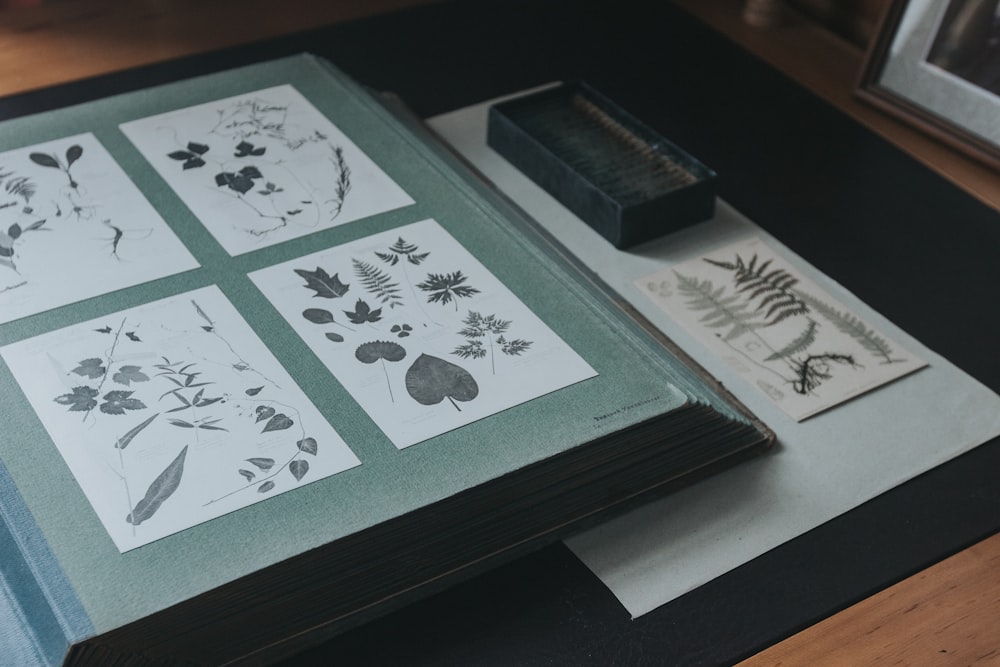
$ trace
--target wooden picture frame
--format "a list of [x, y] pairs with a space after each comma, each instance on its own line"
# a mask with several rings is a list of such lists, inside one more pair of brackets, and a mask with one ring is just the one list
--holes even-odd
[[855, 93], [859, 98], [907, 122], [1000, 171], [1000, 21], [997, 17], [999, 0], [891, 0], [869, 49]]

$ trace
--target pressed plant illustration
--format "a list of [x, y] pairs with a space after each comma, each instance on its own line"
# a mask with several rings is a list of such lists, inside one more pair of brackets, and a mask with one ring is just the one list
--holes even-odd
[[[136, 545], [358, 464], [357, 459], [275, 360], [217, 288], [203, 288], [187, 296], [175, 297], [56, 334], [57, 345], [33, 346], [35, 357], [12, 364], [19, 382], [43, 368], [51, 368], [50, 393], [43, 399], [54, 419], [77, 425], [53, 436], [60, 451], [73, 453], [67, 460], [118, 544]], [[24, 353], [4, 353], [5, 360], [22, 357]]]
[[377, 362], [381, 362], [391, 401], [395, 402], [390, 380], [385, 367], [385, 362], [397, 362], [406, 357], [406, 350], [399, 344], [389, 341], [372, 341], [360, 345], [355, 352], [355, 357], [364, 364], [373, 364]]
[[465, 284], [467, 277], [460, 271], [441, 274], [435, 273], [428, 274], [426, 280], [417, 284], [418, 288], [428, 293], [427, 302], [432, 303], [438, 303], [445, 305], [454, 301], [456, 312], [458, 308], [458, 299], [467, 298], [479, 293], [479, 289]]
[[364, 289], [377, 298], [378, 302], [387, 305], [390, 309], [403, 306], [404, 302], [401, 296], [399, 284], [388, 274], [375, 265], [356, 259], [352, 259], [352, 263], [355, 273]]
[[428, 354], [421, 354], [408, 369], [405, 376], [405, 382], [408, 394], [421, 405], [435, 405], [447, 398], [455, 409], [461, 411], [456, 401], [467, 402], [476, 398], [479, 394], [479, 386], [471, 374], [466, 370], [456, 364]]
[[455, 348], [452, 353], [464, 359], [480, 359], [489, 356], [492, 372], [496, 373], [496, 359], [495, 355], [497, 350], [507, 356], [518, 356], [530, 348], [531, 341], [518, 338], [508, 339], [505, 335], [510, 327], [511, 321], [498, 318], [493, 314], [484, 316], [475, 311], [470, 311], [462, 323], [466, 326], [458, 333], [467, 339], [467, 342]]
[[[921, 362], [895, 349], [895, 344], [824, 293], [821, 288], [782, 263], [778, 255], [764, 252], [756, 242], [745, 242], [715, 256], [705, 256], [646, 279], [645, 284], [652, 298], [666, 302], [674, 301], [689, 314], [682, 316], [697, 330], [713, 332], [715, 338], [729, 353], [720, 353], [735, 370], [755, 377], [755, 383], [776, 402], [791, 401], [790, 396], [800, 397], [785, 408], [799, 420], [921, 366]], [[898, 367], [898, 370], [879, 371], [878, 367]]]

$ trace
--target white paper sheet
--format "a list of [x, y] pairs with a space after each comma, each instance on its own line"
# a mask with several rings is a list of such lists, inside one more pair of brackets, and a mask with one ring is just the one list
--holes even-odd
[[204, 288], [58, 330], [0, 348], [1, 354], [119, 550], [125, 551], [360, 464], [354, 455], [216, 286]]
[[595, 371], [434, 220], [428, 219], [254, 272], [249, 277], [398, 448], [411, 445], [596, 375]]
[[230, 255], [236, 255], [414, 203], [412, 199], [345, 135], [290, 85], [284, 85], [123, 123], [121, 129]]
[[[614, 593], [633, 616], [639, 616], [911, 478], [934, 467], [1000, 434], [1000, 397], [900, 330], [720, 200], [714, 219], [627, 252], [618, 251], [484, 144], [488, 102], [430, 119], [431, 126], [590, 267], [715, 376], [777, 433], [779, 444], [771, 454], [743, 464], [570, 539], [566, 544]], [[930, 364], [926, 368], [798, 424], [670, 318], [634, 285], [636, 280], [673, 265], [753, 237], [760, 237], [792, 266], [869, 323]]]
[[134, 285], [197, 268], [197, 262], [93, 134], [86, 133], [0, 153], [0, 324]]

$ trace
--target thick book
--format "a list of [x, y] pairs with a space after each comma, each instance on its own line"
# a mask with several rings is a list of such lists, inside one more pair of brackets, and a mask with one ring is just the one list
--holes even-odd
[[0, 399], [5, 409], [0, 451], [0, 649], [17, 664], [193, 663], [262, 662], [287, 655], [634, 504], [767, 449], [773, 433], [575, 259], [390, 100], [366, 90], [321, 59], [303, 54], [5, 122], [0, 130]]

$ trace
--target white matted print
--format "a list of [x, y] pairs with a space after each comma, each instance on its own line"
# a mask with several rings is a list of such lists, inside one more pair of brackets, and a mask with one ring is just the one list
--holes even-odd
[[127, 287], [196, 268], [197, 262], [95, 137], [88, 133], [0, 153], [0, 324]]
[[425, 220], [254, 272], [251, 279], [380, 428], [400, 449], [597, 375], [594, 370], [491, 273], [435, 221]]
[[230, 255], [236, 255], [414, 203], [412, 199], [342, 132], [290, 85], [283, 85], [124, 123], [121, 129]]
[[358, 465], [359, 461], [216, 286], [212, 286], [138, 307], [5, 346], [0, 353], [119, 550], [125, 551]]
[[635, 281], [636, 286], [715, 354], [765, 394], [789, 416], [800, 421], [927, 365], [872, 327], [787, 262], [756, 237], [695, 258]]

